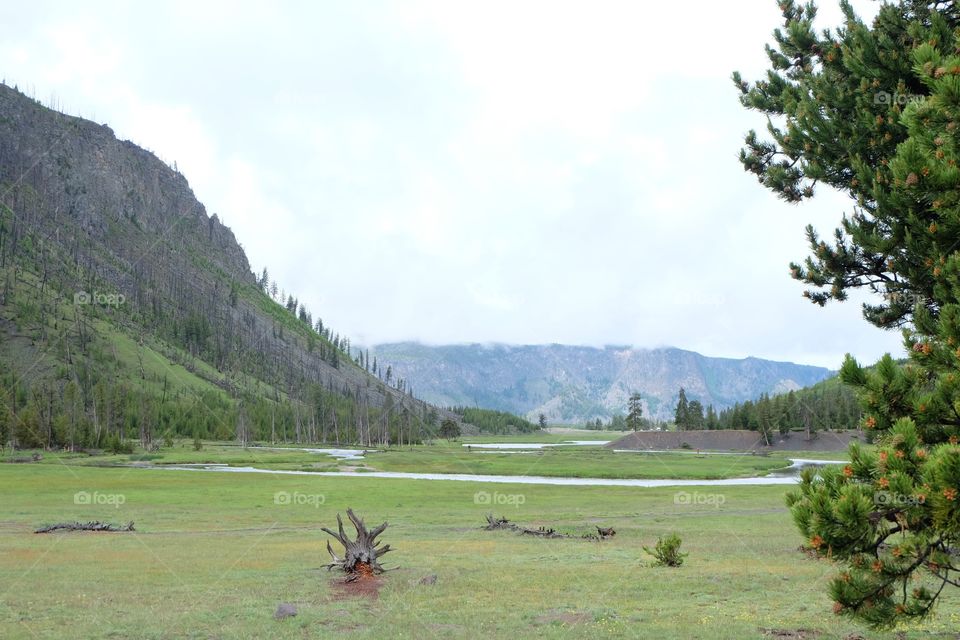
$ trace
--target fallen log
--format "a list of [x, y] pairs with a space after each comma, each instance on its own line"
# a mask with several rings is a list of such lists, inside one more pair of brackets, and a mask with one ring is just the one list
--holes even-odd
[[389, 525], [385, 522], [369, 532], [362, 519], [356, 516], [352, 510], [348, 508], [346, 512], [349, 519], [356, 531], [356, 540], [350, 540], [345, 533], [341, 516], [337, 514], [338, 533], [322, 526], [321, 530], [338, 540], [344, 546], [344, 558], [339, 558], [334, 552], [328, 540], [327, 549], [333, 561], [325, 566], [329, 570], [338, 568], [351, 575], [348, 581], [379, 574], [387, 571], [379, 563], [379, 558], [392, 550], [389, 544], [382, 545], [375, 540]]
[[505, 517], [496, 518], [491, 514], [487, 514], [486, 518], [488, 525], [483, 529], [487, 530], [508, 529], [516, 529], [517, 525], [510, 523]]
[[542, 526], [537, 529], [532, 529], [524, 527], [517, 527], [521, 535], [528, 535], [538, 537], [555, 539], [558, 538], [571, 538], [578, 537], [568, 534], [557, 533], [553, 528], [546, 529]]
[[48, 525], [42, 527], [35, 530], [34, 533], [48, 533], [60, 530], [67, 531], [83, 531], [106, 532], [128, 532], [135, 531], [133, 522], [131, 521], [122, 526], [98, 521], [91, 521], [86, 523], [76, 522], [67, 522]]
[[604, 528], [596, 527], [598, 534], [585, 534], [581, 536], [559, 532], [552, 528], [541, 527], [534, 529], [518, 525], [501, 516], [497, 518], [490, 514], [486, 514], [487, 525], [482, 528], [486, 530], [509, 530], [517, 532], [521, 535], [552, 539], [586, 539], [600, 541], [613, 537], [616, 533], [613, 528]]

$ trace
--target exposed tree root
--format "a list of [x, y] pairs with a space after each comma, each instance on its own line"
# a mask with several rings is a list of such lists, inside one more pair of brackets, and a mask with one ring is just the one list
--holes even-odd
[[375, 539], [389, 526], [385, 522], [371, 531], [367, 530], [363, 521], [348, 508], [346, 512], [349, 519], [356, 531], [356, 540], [350, 540], [345, 533], [341, 516], [337, 514], [338, 533], [324, 527], [320, 529], [338, 540], [344, 547], [344, 558], [339, 558], [334, 552], [328, 540], [327, 549], [333, 561], [325, 566], [329, 570], [337, 567], [350, 575], [349, 581], [380, 574], [386, 571], [377, 560], [392, 549], [389, 545], [381, 545]]

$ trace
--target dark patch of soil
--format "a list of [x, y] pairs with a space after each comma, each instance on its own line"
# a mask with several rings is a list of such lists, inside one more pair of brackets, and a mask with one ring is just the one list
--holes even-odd
[[338, 601], [354, 598], [367, 598], [376, 601], [379, 597], [379, 591], [383, 584], [383, 579], [373, 575], [362, 575], [353, 579], [349, 578], [336, 580], [331, 583], [333, 590], [333, 600]]

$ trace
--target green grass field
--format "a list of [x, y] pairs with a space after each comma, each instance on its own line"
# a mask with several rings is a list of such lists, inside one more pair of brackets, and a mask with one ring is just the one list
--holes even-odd
[[[828, 562], [808, 559], [796, 549], [801, 541], [782, 502], [786, 487], [698, 487], [673, 488], [579, 487], [342, 477], [236, 474], [82, 466], [50, 457], [40, 464], [0, 464], [0, 638], [90, 637], [99, 638], [509, 637], [584, 638], [761, 638], [804, 629], [819, 632], [818, 638], [895, 638], [895, 634], [877, 634], [831, 614], [825, 585], [833, 570]], [[383, 558], [389, 568], [376, 599], [345, 594], [336, 584], [342, 578], [319, 568], [327, 561], [326, 535], [318, 530], [350, 505], [370, 523], [391, 522], [383, 539], [398, 550]], [[490, 510], [525, 525], [554, 527], [574, 534], [589, 533], [595, 525], [615, 527], [619, 534], [609, 542], [531, 539], [509, 532], [479, 529]], [[960, 621], [960, 599], [953, 592], [930, 621], [907, 631], [907, 638], [953, 638]], [[31, 533], [35, 527], [59, 520], [135, 521], [136, 533]], [[670, 531], [679, 533], [690, 556], [678, 569], [656, 568], [642, 548]], [[296, 603], [299, 615], [279, 622], [271, 616], [279, 602]], [[436, 585], [420, 585], [420, 577], [437, 574]], [[76, 504], [77, 492], [84, 492], [91, 504]], [[280, 452], [277, 456], [302, 456], [301, 452]], [[201, 454], [218, 459], [210, 446]]]
[[533, 475], [557, 477], [709, 479], [764, 475], [771, 470], [785, 468], [791, 464], [787, 459], [779, 456], [727, 455], [697, 455], [693, 453], [666, 453], [616, 452], [598, 447], [560, 447], [512, 453], [454, 447], [438, 447], [417, 448], [410, 450], [391, 450], [367, 455], [368, 465], [379, 470], [412, 472], [428, 470], [437, 473], [463, 473], [505, 475]]
[[[460, 441], [437, 441], [431, 444], [399, 448], [387, 448], [365, 454], [364, 460], [335, 460], [329, 456], [288, 448], [272, 449], [240, 447], [221, 443], [207, 443], [201, 451], [194, 451], [190, 443], [180, 442], [155, 454], [84, 456], [47, 454], [47, 465], [69, 460], [73, 464], [98, 465], [127, 465], [137, 460], [159, 465], [216, 463], [284, 470], [334, 471], [342, 469], [432, 473], [566, 477], [623, 478], [717, 479], [765, 475], [771, 471], [788, 467], [791, 462], [783, 455], [760, 456], [747, 453], [730, 455], [699, 455], [694, 452], [659, 453], [615, 452], [601, 447], [587, 446], [550, 447], [538, 450], [498, 451], [464, 447]], [[474, 442], [490, 442], [493, 438], [477, 438]], [[501, 442], [515, 441], [511, 439], [496, 439]]]

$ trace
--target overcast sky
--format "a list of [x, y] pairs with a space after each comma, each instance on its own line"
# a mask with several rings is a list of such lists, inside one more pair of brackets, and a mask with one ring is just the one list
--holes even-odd
[[[802, 285], [788, 276], [787, 263], [807, 256], [802, 228], [812, 222], [825, 233], [832, 230], [850, 203], [826, 190], [802, 206], [782, 204], [744, 173], [736, 158], [745, 130], [764, 127], [762, 116], [743, 111], [728, 75], [736, 68], [755, 79], [765, 68], [764, 45], [781, 18], [774, 0], [649, 2], [438, 2], [138, 3], [52, 2], [6, 3], [0, 9], [0, 76], [48, 104], [100, 122], [178, 166], [206, 207], [235, 231], [257, 273], [266, 265], [279, 284], [356, 344], [412, 339], [433, 343], [464, 342], [672, 345], [716, 356], [756, 356], [838, 367], [845, 351], [870, 362], [886, 351], [900, 352], [900, 336], [868, 326], [856, 301], [820, 309], [801, 298]], [[839, 23], [835, 2], [821, 8], [821, 26]], [[853, 4], [872, 15], [874, 4], [862, 0]]]

